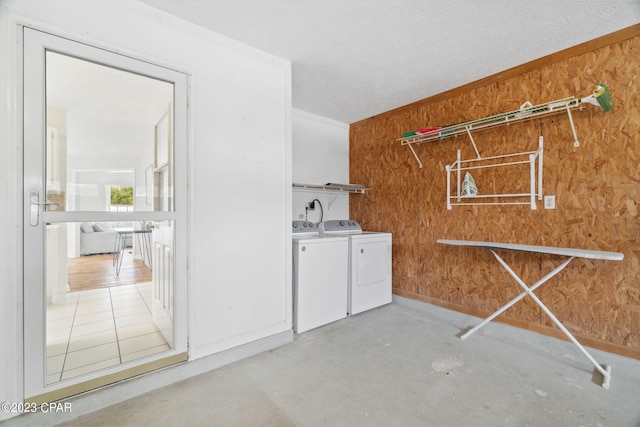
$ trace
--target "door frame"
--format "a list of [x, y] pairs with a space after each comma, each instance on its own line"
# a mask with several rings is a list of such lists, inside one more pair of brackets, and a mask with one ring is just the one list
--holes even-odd
[[[189, 232], [188, 191], [188, 103], [189, 75], [161, 65], [78, 41], [56, 35], [50, 32], [19, 25], [21, 40], [21, 71], [18, 76], [23, 83], [24, 92], [17, 94], [25, 112], [16, 114], [23, 126], [21, 135], [23, 158], [22, 180], [23, 184], [22, 199], [23, 216], [22, 265], [23, 308], [22, 329], [23, 342], [21, 359], [25, 401], [37, 403], [52, 401], [93, 389], [188, 359], [188, 334], [187, 327]], [[27, 176], [29, 170], [33, 170], [43, 157], [43, 146], [38, 138], [44, 138], [46, 130], [45, 115], [43, 111], [38, 111], [42, 105], [27, 99], [37, 92], [44, 94], [44, 69], [31, 69], [27, 65], [27, 39], [43, 52], [48, 48], [107, 65], [174, 83], [174, 142], [174, 210], [170, 212], [136, 212], [129, 215], [127, 220], [174, 220], [176, 253], [181, 255], [175, 257], [174, 324], [175, 344], [173, 349], [158, 355], [100, 371], [100, 373], [45, 386], [44, 381], [45, 364], [44, 351], [33, 351], [34, 345], [46, 349], [45, 338], [43, 285], [38, 290], [32, 285], [34, 270], [44, 281], [44, 229], [34, 238], [30, 224], [29, 196], [32, 189], [38, 189], [42, 200], [45, 196], [44, 180]], [[40, 224], [48, 222], [79, 222], [88, 216], [82, 212], [46, 212], [43, 208], [40, 214]], [[106, 212], [99, 213], [93, 212], [91, 217], [99, 221], [115, 220], [119, 215]], [[33, 261], [25, 254], [34, 243], [33, 238], [43, 251]], [[38, 384], [36, 376], [43, 380], [42, 384]], [[31, 120], [38, 113], [39, 118]]]

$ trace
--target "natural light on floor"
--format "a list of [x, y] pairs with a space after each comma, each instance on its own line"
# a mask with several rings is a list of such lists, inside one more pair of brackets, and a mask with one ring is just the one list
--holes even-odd
[[68, 293], [67, 301], [47, 306], [47, 385], [56, 382], [153, 354], [168, 350], [169, 346], [153, 322], [150, 309], [152, 294], [152, 283], [142, 283]]

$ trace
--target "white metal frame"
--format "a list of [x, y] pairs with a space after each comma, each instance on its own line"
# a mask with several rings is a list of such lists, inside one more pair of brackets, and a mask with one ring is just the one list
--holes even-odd
[[[187, 106], [188, 76], [184, 73], [97, 47], [30, 28], [24, 27], [23, 41], [24, 51], [24, 81], [30, 83], [24, 85], [24, 121], [30, 123], [24, 126], [24, 179], [23, 188], [24, 254], [29, 253], [29, 268], [24, 269], [24, 394], [26, 400], [37, 401], [42, 398], [49, 398], [70, 389], [86, 391], [86, 387], [94, 388], [104, 383], [101, 379], [154, 362], [186, 358], [188, 349], [187, 324], [187, 234], [188, 211], [187, 200], [187, 144], [177, 142], [178, 136], [184, 143], [187, 138]], [[175, 337], [173, 349], [160, 353], [64, 381], [46, 385], [44, 381], [46, 369], [45, 317], [44, 262], [44, 224], [92, 221], [123, 221], [166, 220], [173, 221], [176, 227], [175, 236], [176, 253], [175, 264], [176, 289], [174, 293], [175, 321], [174, 325]], [[176, 108], [174, 112], [176, 142], [174, 155], [175, 175], [174, 182], [175, 210], [168, 212], [149, 211], [127, 212], [54, 211], [45, 209], [50, 202], [33, 198], [45, 194], [43, 167], [44, 163], [43, 138], [45, 134], [45, 72], [44, 53], [47, 49], [157, 79], [173, 83]]]
[[[453, 205], [504, 205], [508, 204], [529, 205], [533, 211], [537, 209], [536, 200], [542, 200], [543, 164], [543, 137], [539, 136], [538, 149], [534, 151], [494, 156], [482, 158], [474, 144], [478, 158], [476, 159], [462, 160], [460, 150], [457, 151], [457, 159], [450, 165], [446, 165], [447, 179], [447, 209], [451, 210]], [[461, 191], [462, 172], [472, 170], [496, 167], [501, 167], [520, 164], [529, 165], [530, 184], [528, 193], [513, 193], [491, 194], [463, 195]], [[514, 198], [523, 198], [528, 197], [529, 201], [506, 201], [488, 202], [487, 199]], [[457, 179], [456, 194], [451, 196], [451, 174], [455, 171]], [[509, 161], [500, 161], [506, 159]]]
[[[437, 240], [438, 243], [462, 246], [482, 247], [490, 250], [503, 267], [524, 290], [524, 291], [490, 315], [479, 324], [464, 333], [459, 337], [463, 340], [491, 321], [526, 296], [530, 296], [536, 303], [549, 317], [554, 323], [587, 358], [603, 376], [602, 387], [608, 389], [610, 384], [611, 374], [611, 367], [607, 365], [600, 365], [542, 302], [533, 292], [543, 284], [561, 271], [576, 257], [583, 258], [609, 260], [622, 260], [624, 256], [620, 253], [577, 249], [514, 244], [504, 244], [500, 243], [454, 240]], [[569, 257], [556, 268], [529, 287], [522, 280], [495, 251], [500, 249], [549, 254]]]

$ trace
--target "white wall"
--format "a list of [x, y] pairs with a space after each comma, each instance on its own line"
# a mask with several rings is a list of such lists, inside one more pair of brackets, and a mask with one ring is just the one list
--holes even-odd
[[[0, 251], [0, 384], [0, 401], [21, 402], [22, 384], [22, 273], [21, 112], [18, 33], [16, 22], [187, 72], [191, 75], [189, 131], [190, 182], [189, 327], [191, 359], [291, 330], [291, 120], [290, 63], [245, 46], [142, 4], [128, 0], [87, 1], [59, 0], [3, 0], [0, 4], [0, 160], [0, 207], [0, 233], [4, 236]], [[0, 419], [12, 415], [1, 413]]]
[[[301, 110], [293, 109], [293, 182], [308, 184], [325, 184], [329, 182], [345, 184], [349, 182], [349, 125], [308, 113]], [[305, 210], [309, 202], [318, 199], [323, 207], [323, 220], [349, 218], [349, 195], [319, 191], [294, 190], [292, 211], [293, 219], [306, 219], [313, 222], [319, 222], [321, 217], [321, 210], [317, 207], [312, 211]]]

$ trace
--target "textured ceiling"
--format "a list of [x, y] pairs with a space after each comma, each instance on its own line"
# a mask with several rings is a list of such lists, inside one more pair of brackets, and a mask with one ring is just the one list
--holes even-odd
[[293, 107], [346, 123], [351, 123], [431, 96], [640, 22], [640, 0], [493, 0], [481, 1], [459, 0], [193, 0], [141, 0], [143, 2], [293, 62]]

